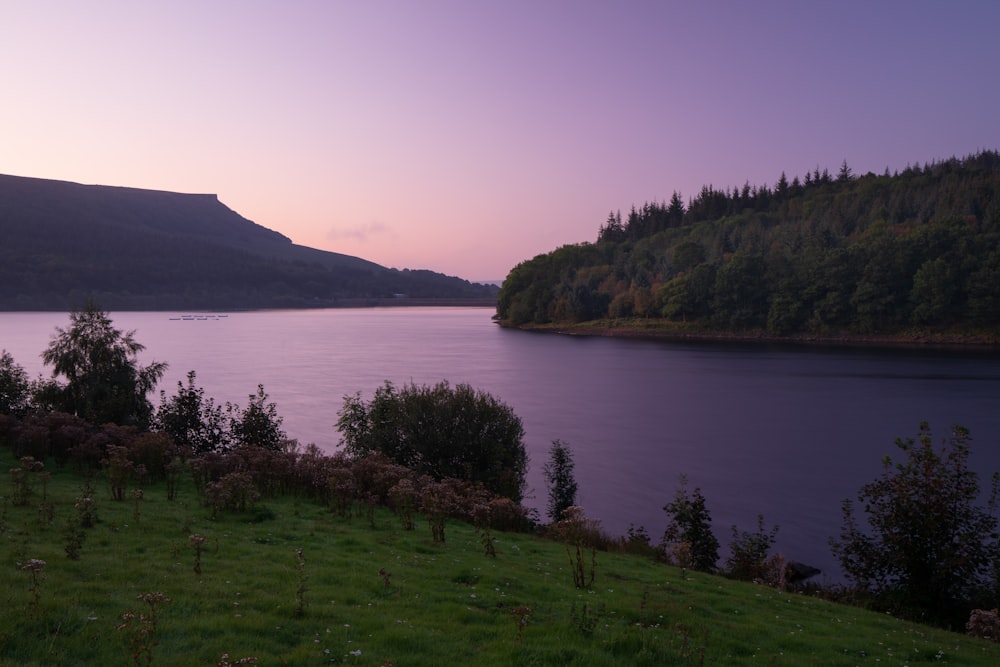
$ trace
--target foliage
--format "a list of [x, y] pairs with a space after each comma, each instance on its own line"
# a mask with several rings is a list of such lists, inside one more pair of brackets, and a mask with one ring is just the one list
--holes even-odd
[[784, 565], [783, 559], [769, 557], [779, 526], [775, 526], [769, 531], [765, 529], [763, 514], [757, 514], [757, 530], [753, 532], [738, 530], [736, 526], [732, 526], [732, 540], [729, 545], [730, 553], [725, 562], [725, 572], [727, 576], [737, 579], [770, 583], [775, 579], [775, 564], [780, 564], [782, 570]]
[[160, 404], [155, 416], [154, 427], [164, 432], [172, 438], [174, 442], [190, 449], [194, 454], [198, 454], [228, 448], [228, 434], [221, 407], [216, 405], [213, 398], [205, 398], [204, 389], [195, 385], [196, 373], [192, 369], [187, 375], [187, 386], [178, 381], [176, 394], [168, 399], [165, 391], [160, 391]]
[[557, 439], [552, 442], [549, 452], [549, 460], [543, 467], [542, 471], [548, 487], [548, 497], [547, 512], [551, 521], [557, 521], [561, 519], [565, 510], [576, 505], [577, 483], [574, 476], [574, 462], [572, 452], [568, 445]]
[[30, 590], [32, 594], [32, 612], [37, 613], [40, 607], [41, 593], [41, 583], [45, 578], [43, 572], [47, 561], [39, 559], [30, 559], [19, 567], [21, 570], [28, 573], [31, 580]]
[[447, 517], [455, 512], [458, 504], [458, 498], [451, 485], [445, 482], [433, 482], [424, 485], [421, 500], [421, 506], [431, 529], [432, 539], [435, 544], [443, 544], [445, 540], [445, 522]]
[[278, 414], [276, 404], [269, 401], [263, 385], [258, 385], [257, 392], [248, 396], [248, 405], [243, 409], [237, 404], [227, 402], [224, 410], [210, 397], [206, 399], [204, 389], [195, 385], [196, 373], [192, 370], [187, 375], [187, 385], [178, 382], [176, 394], [168, 398], [163, 390], [160, 394], [160, 405], [156, 413], [153, 426], [170, 436], [175, 442], [197, 455], [210, 452], [225, 451], [238, 446], [253, 446], [277, 451], [286, 446], [286, 435], [281, 426], [284, 418]]
[[904, 460], [894, 462], [886, 455], [882, 476], [860, 488], [857, 501], [864, 510], [868, 530], [861, 528], [850, 499], [843, 502], [844, 521], [839, 539], [831, 540], [833, 550], [848, 578], [859, 588], [875, 596], [879, 604], [899, 612], [958, 625], [967, 618], [972, 605], [982, 594], [996, 600], [996, 574], [1000, 556], [995, 511], [1000, 477], [994, 473], [985, 508], [978, 505], [980, 493], [979, 476], [968, 468], [971, 437], [966, 428], [955, 425], [949, 438], [942, 440], [940, 449], [935, 448], [929, 425], [921, 422], [918, 437], [895, 440]]
[[170, 598], [158, 591], [138, 594], [136, 599], [145, 602], [149, 608], [149, 612], [139, 611], [130, 608], [121, 615], [121, 622], [116, 628], [122, 635], [126, 648], [127, 653], [134, 667], [149, 666], [153, 661], [153, 649], [160, 644], [157, 638], [157, 627], [158, 621], [157, 606], [171, 602]]
[[20, 415], [25, 413], [30, 405], [31, 385], [26, 371], [14, 361], [12, 355], [5, 350], [0, 350], [0, 414], [11, 415]]
[[966, 625], [966, 629], [969, 635], [995, 642], [1000, 642], [1000, 609], [995, 608], [990, 610], [978, 609], [973, 609]]
[[267, 402], [268, 397], [262, 385], [258, 385], [257, 393], [248, 396], [248, 405], [241, 410], [238, 405], [227, 403], [227, 414], [229, 418], [229, 439], [235, 445], [250, 445], [272, 450], [279, 450], [287, 438], [281, 427], [283, 419], [277, 412], [276, 404]]
[[722, 191], [706, 186], [684, 206], [676, 195], [669, 204], [654, 202], [632, 209], [625, 220], [613, 213], [598, 234], [597, 242], [562, 247], [517, 265], [508, 273], [498, 296], [497, 319], [512, 326], [582, 322], [610, 318], [639, 318], [699, 324], [703, 328], [736, 332], [765, 331], [772, 335], [856, 333], [890, 334], [913, 328], [927, 332], [950, 329], [975, 333], [1000, 324], [1000, 153], [986, 151], [967, 157], [910, 167], [895, 175], [856, 174], [844, 163], [835, 178], [820, 170], [789, 182], [783, 174], [776, 187], [746, 185]]
[[111, 423], [147, 427], [153, 411], [147, 396], [166, 370], [166, 364], [157, 362], [142, 367], [138, 362], [138, 354], [145, 348], [134, 339], [134, 331], [125, 333], [114, 328], [107, 314], [92, 304], [70, 314], [71, 325], [65, 329], [59, 327], [42, 357], [45, 364], [53, 367], [53, 378], [64, 377], [67, 383], [51, 385], [41, 393], [59, 409], [79, 416], [94, 424]]
[[[577, 505], [565, 509], [562, 519], [549, 526], [548, 536], [564, 543], [575, 588], [588, 588], [593, 584], [596, 572], [596, 549], [605, 539], [598, 520], [587, 518], [583, 509]], [[588, 568], [586, 557], [586, 551], [590, 551], [590, 563]]]
[[671, 519], [665, 531], [662, 542], [668, 556], [678, 548], [686, 554], [683, 565], [702, 572], [714, 572], [718, 558], [719, 543], [712, 530], [711, 517], [706, 505], [706, 500], [698, 487], [689, 493], [687, 487], [687, 478], [682, 475], [673, 500], [662, 508]]
[[[269, 501], [276, 520], [256, 525], [240, 515], [222, 514], [215, 520], [196, 501], [191, 475], [184, 476], [175, 502], [167, 502], [163, 480], [147, 486], [142, 525], [134, 525], [128, 504], [106, 502], [78, 560], [65, 557], [63, 532], [38, 526], [34, 507], [8, 508], [7, 529], [0, 553], [12, 566], [0, 569], [0, 587], [6, 594], [0, 609], [0, 664], [130, 664], [133, 656], [122, 649], [151, 647], [131, 641], [144, 612], [151, 621], [153, 609], [136, 595], [157, 590], [172, 601], [156, 605], [153, 664], [238, 664], [234, 656], [256, 656], [258, 664], [483, 665], [741, 665], [748, 664], [853, 666], [859, 664], [942, 664], [984, 667], [1000, 663], [997, 644], [811, 598], [679, 570], [644, 558], [609, 552], [599, 556], [603, 583], [580, 591], [569, 576], [564, 545], [527, 534], [498, 532], [498, 558], [485, 559], [474, 526], [455, 520], [448, 525], [448, 543], [433, 545], [427, 531], [402, 531], [388, 510], [378, 509], [377, 526], [336, 517], [325, 502], [297, 490]], [[70, 509], [84, 479], [67, 467], [55, 470], [48, 491], [56, 507]], [[305, 617], [294, 616], [302, 579], [292, 552], [299, 548], [309, 554]], [[46, 561], [38, 605], [34, 604], [29, 558]], [[201, 577], [191, 572], [195, 553], [189, 534], [204, 535]], [[313, 467], [317, 463], [301, 451], [296, 466]], [[378, 568], [392, 570], [391, 586], [387, 589]], [[4, 468], [17, 462], [0, 448]], [[137, 613], [128, 620], [121, 617], [127, 608]]]
[[119, 445], [109, 445], [106, 451], [108, 456], [102, 462], [110, 488], [112, 499], [122, 502], [125, 498], [125, 491], [134, 469], [127, 447]]
[[521, 501], [527, 466], [527, 456], [523, 441], [524, 430], [521, 421], [507, 405], [485, 392], [474, 390], [470, 385], [458, 384], [453, 388], [445, 381], [431, 387], [411, 384], [398, 389], [389, 381], [376, 390], [371, 401], [365, 402], [359, 394], [345, 397], [337, 424], [346, 451], [358, 457], [379, 452], [401, 465], [439, 480], [452, 477], [482, 484], [493, 493]]
[[205, 502], [211, 508], [213, 517], [221, 511], [246, 512], [253, 509], [260, 495], [254, 484], [252, 475], [247, 471], [235, 471], [223, 475], [219, 480], [208, 483], [205, 490]]

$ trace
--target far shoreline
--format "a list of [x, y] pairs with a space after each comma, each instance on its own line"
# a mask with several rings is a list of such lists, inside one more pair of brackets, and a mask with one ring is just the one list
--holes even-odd
[[930, 349], [979, 352], [1000, 354], [1000, 334], [914, 331], [894, 334], [859, 334], [851, 333], [774, 335], [761, 330], [733, 332], [693, 328], [689, 325], [671, 326], [676, 323], [646, 322], [630, 320], [610, 321], [606, 320], [578, 323], [560, 323], [515, 325], [495, 319], [500, 327], [531, 332], [574, 336], [607, 337], [686, 342], [702, 342], [851, 347], [910, 349]]

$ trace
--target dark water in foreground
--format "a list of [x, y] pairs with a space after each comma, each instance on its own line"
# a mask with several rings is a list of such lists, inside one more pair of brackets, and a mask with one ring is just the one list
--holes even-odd
[[[171, 364], [163, 385], [170, 394], [189, 369], [197, 372], [198, 384], [217, 400], [243, 403], [261, 382], [284, 417], [287, 434], [332, 452], [339, 441], [334, 425], [344, 396], [360, 391], [366, 398], [387, 378], [397, 384], [468, 383], [505, 401], [522, 418], [532, 462], [529, 480], [535, 506], [544, 507], [545, 491], [541, 473], [550, 441], [558, 437], [574, 449], [580, 503], [613, 534], [623, 534], [630, 523], [644, 525], [656, 541], [667, 524], [661, 508], [672, 497], [680, 473], [704, 491], [722, 545], [728, 544], [731, 524], [752, 530], [758, 513], [779, 526], [778, 545], [788, 558], [814, 564], [837, 578], [827, 542], [840, 528], [840, 501], [880, 473], [882, 455], [895, 453], [894, 438], [915, 435], [920, 421], [926, 419], [941, 437], [954, 422], [970, 428], [973, 438], [972, 466], [983, 475], [1000, 469], [1000, 357], [942, 352], [684, 343], [545, 335], [500, 329], [491, 322], [492, 309], [394, 308], [240, 313], [186, 320], [174, 313], [113, 313], [116, 327], [131, 330], [148, 349], [143, 357]], [[0, 345], [34, 376], [43, 370], [39, 357], [56, 326], [67, 326], [68, 316], [54, 313], [0, 313]]]

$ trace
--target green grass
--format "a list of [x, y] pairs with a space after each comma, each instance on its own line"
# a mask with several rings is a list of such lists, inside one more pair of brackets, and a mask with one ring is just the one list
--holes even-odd
[[[50, 525], [39, 518], [40, 487], [29, 505], [14, 507], [10, 480], [0, 481], [0, 559], [0, 665], [128, 665], [133, 657], [125, 648], [126, 631], [118, 630], [125, 610], [150, 611], [137, 595], [160, 591], [172, 600], [158, 606], [152, 665], [216, 665], [224, 653], [233, 661], [253, 655], [261, 665], [623, 665], [1000, 665], [999, 645], [808, 597], [679, 570], [635, 556], [598, 552], [595, 583], [589, 590], [575, 590], [566, 551], [562, 545], [525, 534], [497, 534], [498, 557], [488, 558], [473, 527], [449, 521], [444, 545], [433, 545], [428, 525], [420, 521], [415, 531], [402, 531], [395, 516], [380, 509], [373, 529], [364, 516], [345, 520], [312, 501], [288, 497], [262, 501], [272, 514], [222, 515], [213, 521], [189, 482], [182, 485], [177, 499], [168, 502], [163, 484], [147, 487], [136, 519], [133, 501], [115, 502], [100, 476], [95, 482], [99, 523], [87, 532], [78, 561], [65, 557], [66, 523], [73, 517], [83, 478], [57, 469], [46, 488], [56, 516]], [[19, 565], [32, 558], [46, 560], [35, 606], [30, 577]], [[194, 573], [195, 551], [188, 537], [192, 532], [206, 536], [199, 575]], [[295, 549], [303, 549], [305, 580], [300, 580]], [[303, 614], [297, 615], [299, 584], [305, 584]], [[4, 471], [15, 463], [3, 452]]]

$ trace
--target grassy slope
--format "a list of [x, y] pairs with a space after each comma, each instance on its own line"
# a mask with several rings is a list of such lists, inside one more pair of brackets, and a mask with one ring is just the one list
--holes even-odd
[[[56, 511], [51, 525], [40, 516], [41, 486], [29, 506], [13, 507], [11, 482], [0, 485], [4, 500], [0, 517], [0, 665], [130, 664], [123, 631], [116, 629], [125, 610], [149, 611], [136, 595], [159, 590], [173, 600], [159, 607], [152, 665], [215, 665], [224, 653], [232, 660], [255, 655], [261, 664], [452, 665], [746, 665], [999, 665], [998, 645], [803, 596], [678, 570], [634, 556], [597, 553], [596, 581], [590, 590], [575, 590], [566, 550], [559, 544], [520, 534], [497, 535], [498, 558], [487, 557], [473, 528], [451, 521], [444, 545], [434, 545], [426, 523], [407, 533], [389, 512], [378, 511], [373, 529], [365, 516], [344, 520], [311, 501], [287, 497], [263, 501], [274, 517], [253, 523], [253, 517], [227, 515], [213, 521], [199, 504], [192, 485], [182, 485], [178, 499], [168, 502], [163, 484], [147, 488], [138, 509], [133, 501], [113, 502], [101, 477], [96, 480], [99, 523], [87, 532], [79, 561], [65, 557], [65, 528], [83, 480], [67, 471], [55, 471], [45, 490]], [[36, 606], [29, 575], [18, 566], [31, 557], [46, 560]], [[297, 547], [304, 553], [304, 615], [297, 617]], [[191, 532], [207, 536], [201, 575], [195, 574]], [[530, 607], [522, 633], [516, 607]], [[9, 469], [15, 462], [2, 450], [0, 464]]]

